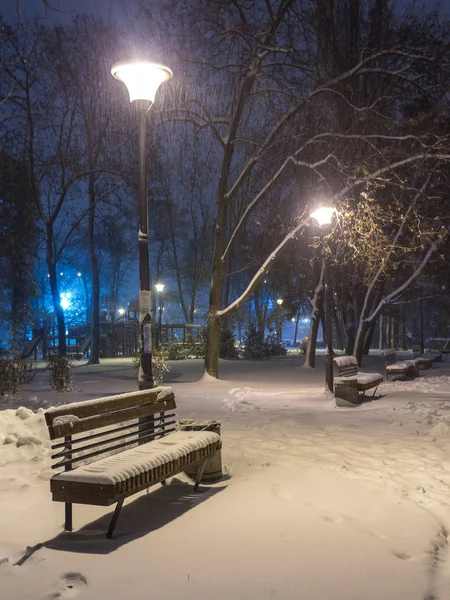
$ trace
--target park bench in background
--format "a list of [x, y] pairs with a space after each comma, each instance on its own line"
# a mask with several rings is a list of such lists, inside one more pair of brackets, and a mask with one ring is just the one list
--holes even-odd
[[151, 389], [49, 408], [45, 415], [51, 440], [64, 439], [51, 447], [57, 452], [51, 458], [60, 460], [51, 468], [64, 468], [63, 472], [52, 476], [50, 483], [53, 501], [65, 502], [65, 530], [72, 531], [72, 503], [109, 506], [115, 503], [116, 507], [106, 537], [112, 537], [124, 499], [157, 483], [164, 484], [167, 479], [193, 465], [199, 466], [194, 488], [197, 492], [206, 461], [221, 449], [221, 437], [212, 431], [175, 431], [174, 409], [176, 405], [172, 388], [158, 387]]
[[430, 350], [429, 352], [421, 353], [420, 348], [413, 345], [412, 349], [414, 360], [418, 361], [420, 366], [422, 366], [426, 368], [430, 368], [434, 362], [442, 362], [442, 352], [438, 350]]
[[[354, 356], [343, 356], [332, 359], [338, 370], [338, 377], [334, 378], [335, 388], [335, 398], [343, 400], [355, 404], [362, 401], [367, 390], [374, 388], [373, 398], [379, 385], [383, 380], [383, 376], [378, 373], [370, 373], [360, 372], [357, 360]], [[362, 392], [362, 396], [358, 397], [360, 392]]]
[[409, 377], [414, 377], [419, 376], [419, 362], [414, 359], [401, 360], [397, 360], [397, 352], [393, 349], [387, 349], [381, 352], [382, 354], [386, 370], [386, 380], [388, 380], [389, 374], [398, 375], [403, 375]]

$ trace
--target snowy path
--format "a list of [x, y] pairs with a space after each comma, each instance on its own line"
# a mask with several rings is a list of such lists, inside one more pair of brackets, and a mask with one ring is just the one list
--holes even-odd
[[[447, 533], [450, 529], [450, 371], [445, 364], [413, 382], [395, 382], [382, 385], [383, 398], [354, 409], [337, 409], [323, 391], [322, 372], [306, 372], [301, 386], [295, 384], [295, 375], [290, 366], [271, 366], [266, 377], [259, 367], [244, 377], [244, 369], [234, 378], [216, 383], [205, 380], [195, 383], [180, 372], [179, 383], [173, 383], [181, 417], [216, 418], [222, 422], [223, 460], [230, 479], [209, 487], [198, 497], [182, 477], [172, 479], [172, 484], [127, 501], [113, 542], [101, 538], [110, 511], [95, 507], [75, 506], [74, 514], [77, 530], [72, 536], [60, 535], [64, 506], [51, 502], [48, 487], [49, 448], [41, 412], [7, 410], [0, 413], [0, 600], [16, 600], [77, 597], [88, 600], [104, 596], [111, 600], [131, 598], [210, 600], [226, 598], [348, 600], [450, 600], [450, 558], [447, 554]], [[44, 542], [21, 566], [12, 566], [24, 553], [25, 547]], [[108, 388], [122, 385], [109, 374]], [[282, 377], [274, 379], [275, 369], [284, 370]]]

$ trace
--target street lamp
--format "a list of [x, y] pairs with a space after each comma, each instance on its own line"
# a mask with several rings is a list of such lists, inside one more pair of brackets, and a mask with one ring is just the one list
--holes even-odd
[[162, 314], [163, 306], [162, 293], [164, 289], [165, 285], [161, 283], [157, 283], [156, 285], [155, 283], [155, 289], [157, 290], [158, 294], [159, 316], [158, 325], [157, 344], [157, 348], [159, 348], [161, 343], [162, 323]]
[[321, 228], [321, 241], [322, 243], [321, 254], [324, 270], [325, 298], [325, 326], [326, 348], [325, 378], [326, 386], [330, 392], [334, 392], [333, 377], [332, 348], [331, 308], [331, 292], [329, 282], [329, 271], [326, 259], [324, 231], [331, 226], [332, 219], [335, 209], [331, 207], [322, 207], [311, 213], [311, 216]]
[[148, 110], [154, 102], [156, 93], [160, 85], [172, 77], [172, 71], [167, 67], [145, 61], [129, 61], [114, 64], [111, 70], [113, 76], [124, 83], [128, 90], [131, 102], [135, 102], [139, 105], [140, 113], [139, 138], [139, 231], [138, 235], [139, 249], [139, 275], [140, 283], [139, 306], [140, 340], [140, 364], [138, 376], [138, 385], [140, 390], [148, 389], [154, 387], [154, 382], [152, 370], [152, 350], [150, 300], [150, 281], [147, 186], [146, 179], [146, 118]]
[[278, 306], [277, 317], [277, 333], [278, 343], [281, 344], [282, 340], [282, 315], [281, 308], [283, 304], [283, 299], [279, 297], [276, 301], [276, 302]]

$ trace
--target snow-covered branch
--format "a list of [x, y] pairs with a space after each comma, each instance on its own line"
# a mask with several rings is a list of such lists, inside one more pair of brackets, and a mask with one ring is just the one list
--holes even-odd
[[256, 273], [241, 296], [238, 298], [227, 307], [216, 312], [217, 317], [224, 317], [232, 313], [240, 307], [248, 298], [257, 286], [262, 277], [269, 271], [280, 251], [291, 241], [296, 238], [296, 236], [306, 225], [309, 219], [301, 221], [282, 241], [268, 257], [261, 266]]

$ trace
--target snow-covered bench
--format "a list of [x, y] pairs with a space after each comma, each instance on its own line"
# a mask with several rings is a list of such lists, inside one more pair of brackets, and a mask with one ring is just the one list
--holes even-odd
[[[338, 377], [334, 377], [336, 403], [339, 404], [339, 400], [343, 400], [350, 403], [355, 404], [362, 401], [367, 390], [375, 388], [373, 395], [374, 396], [379, 385], [383, 380], [383, 376], [378, 373], [367, 373], [359, 371], [357, 359], [353, 356], [343, 356], [332, 359], [338, 370]], [[359, 392], [363, 392], [360, 399]]]
[[51, 447], [57, 452], [51, 458], [60, 460], [52, 467], [65, 469], [51, 478], [50, 484], [53, 501], [65, 502], [65, 530], [72, 531], [72, 503], [108, 506], [117, 503], [106, 537], [112, 537], [124, 499], [157, 483], [164, 484], [168, 478], [185, 470], [187, 466], [199, 465], [198, 472], [194, 487], [196, 492], [201, 481], [206, 460], [221, 449], [221, 438], [217, 433], [209, 431], [175, 431], [175, 415], [172, 411], [176, 408], [174, 393], [170, 387], [159, 387], [151, 389], [49, 408], [45, 415], [51, 440], [64, 439]]
[[386, 380], [388, 380], [389, 374], [400, 375], [404, 375], [408, 377], [419, 377], [419, 363], [416, 359], [397, 360], [397, 352], [393, 349], [387, 349], [381, 352], [384, 360], [386, 372]]
[[438, 351], [432, 351], [424, 353], [420, 353], [420, 348], [416, 347], [413, 347], [412, 350], [414, 360], [420, 364], [418, 365], [427, 368], [431, 368], [434, 362], [442, 362], [442, 353]]

